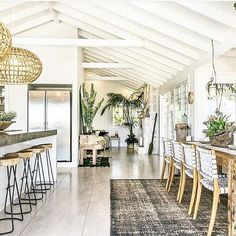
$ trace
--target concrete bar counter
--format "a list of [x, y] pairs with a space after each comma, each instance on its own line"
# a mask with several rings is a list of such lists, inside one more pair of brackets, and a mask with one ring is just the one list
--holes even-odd
[[[0, 158], [7, 153], [11, 153], [19, 151], [33, 146], [42, 144], [47, 143], [52, 143], [53, 147], [50, 150], [50, 155], [51, 161], [54, 178], [56, 181], [57, 173], [57, 161], [56, 157], [57, 143], [57, 130], [48, 130], [46, 131], [24, 132], [4, 132], [0, 133]], [[6, 177], [5, 168], [0, 167], [0, 210], [2, 210], [5, 197], [6, 186], [7, 180], [6, 182]], [[21, 161], [17, 168], [17, 172], [18, 182], [22, 176], [23, 168], [23, 161]], [[45, 153], [42, 153], [43, 164], [46, 170], [46, 164]], [[35, 159], [35, 155], [31, 161], [31, 165], [33, 165]], [[47, 179], [47, 172], [45, 176]]]

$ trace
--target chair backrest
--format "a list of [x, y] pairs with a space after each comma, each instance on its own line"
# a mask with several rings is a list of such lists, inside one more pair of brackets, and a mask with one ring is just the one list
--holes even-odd
[[182, 148], [181, 143], [172, 141], [173, 158], [175, 161], [180, 162], [183, 160]]
[[98, 142], [98, 137], [95, 135], [80, 135], [80, 144], [83, 145], [90, 145], [97, 144]]
[[183, 162], [186, 167], [190, 169], [196, 168], [197, 163], [196, 162], [196, 155], [195, 146], [190, 144], [181, 144], [183, 149]]
[[218, 178], [218, 174], [216, 158], [215, 151], [209, 149], [198, 147], [196, 148], [197, 162], [197, 166], [198, 170], [203, 177], [209, 179], [209, 180], [213, 180], [214, 178]]
[[163, 156], [172, 156], [173, 154], [172, 149], [172, 145], [170, 140], [162, 138], [164, 139], [162, 139], [163, 143]]

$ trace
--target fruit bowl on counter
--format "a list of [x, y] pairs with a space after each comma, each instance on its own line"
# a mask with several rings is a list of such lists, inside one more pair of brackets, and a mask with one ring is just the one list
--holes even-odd
[[16, 113], [11, 111], [9, 112], [1, 112], [0, 115], [0, 130], [1, 132], [8, 128], [8, 127], [14, 123], [16, 122], [12, 120], [15, 118], [16, 118]]

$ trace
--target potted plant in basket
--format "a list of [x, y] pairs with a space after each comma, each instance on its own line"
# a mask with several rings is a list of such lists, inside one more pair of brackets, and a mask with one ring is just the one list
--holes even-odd
[[223, 147], [226, 147], [233, 142], [233, 133], [235, 130], [235, 126], [234, 122], [228, 122], [229, 116], [224, 115], [223, 113], [218, 110], [216, 110], [215, 114], [210, 116], [206, 122], [202, 123], [208, 127], [202, 131], [205, 133], [207, 137], [209, 137], [211, 145]]
[[17, 116], [16, 112], [15, 112], [9, 111], [11, 112], [1, 112], [0, 115], [0, 131], [2, 131], [6, 129], [13, 123], [15, 123], [15, 121], [11, 121], [15, 118], [16, 118], [16, 114]]

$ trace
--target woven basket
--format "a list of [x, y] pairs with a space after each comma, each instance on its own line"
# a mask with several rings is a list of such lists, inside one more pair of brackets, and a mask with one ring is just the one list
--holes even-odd
[[11, 124], [15, 123], [15, 121], [0, 121], [0, 131], [2, 131], [8, 128]]
[[231, 144], [232, 144], [233, 140], [233, 137], [231, 133], [230, 132], [227, 132], [211, 137], [210, 140], [211, 145], [216, 146], [222, 147], [226, 147]]

